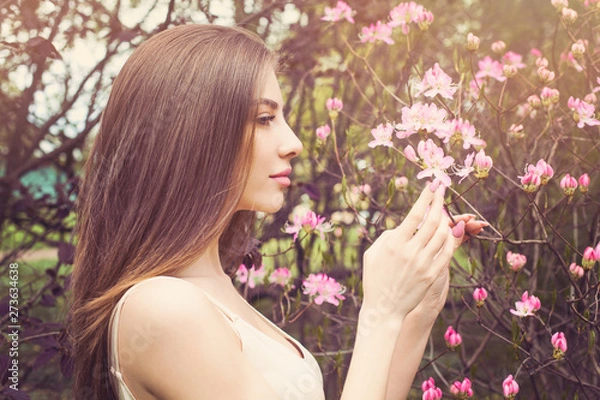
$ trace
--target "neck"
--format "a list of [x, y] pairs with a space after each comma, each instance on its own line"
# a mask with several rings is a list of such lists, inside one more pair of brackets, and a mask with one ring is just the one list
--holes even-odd
[[218, 278], [230, 280], [229, 276], [226, 275], [222, 267], [219, 255], [219, 248], [218, 237], [208, 247], [193, 263], [180, 273], [178, 275], [183, 278]]

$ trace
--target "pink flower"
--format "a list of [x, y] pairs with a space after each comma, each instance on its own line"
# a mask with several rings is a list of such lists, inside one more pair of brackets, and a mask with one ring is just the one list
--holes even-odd
[[382, 24], [381, 21], [377, 21], [376, 24], [372, 24], [368, 27], [362, 27], [362, 35], [359, 35], [362, 43], [370, 42], [373, 43], [379, 40], [384, 42], [390, 45], [395, 43], [392, 38], [391, 40], [392, 27], [387, 24]]
[[371, 133], [375, 139], [367, 144], [369, 147], [374, 148], [378, 146], [394, 147], [391, 138], [392, 140], [392, 133], [393, 135], [394, 127], [389, 123], [384, 124], [379, 124], [376, 128], [371, 130]]
[[486, 146], [486, 142], [477, 135], [475, 128], [469, 121], [459, 118], [446, 123], [445, 127], [441, 127], [436, 133], [437, 136], [444, 140], [444, 143], [452, 142], [451, 144], [462, 142], [464, 149], [469, 149], [470, 147], [477, 148], [481, 148]]
[[330, 277], [323, 273], [318, 274], [310, 274], [307, 279], [304, 280], [302, 285], [304, 294], [309, 295], [315, 303], [315, 304], [320, 305], [325, 302], [335, 305], [339, 305], [339, 300], [342, 300], [346, 298], [341, 294], [347, 289], [337, 282], [334, 278]]
[[464, 162], [464, 167], [456, 169], [456, 175], [460, 177], [459, 183], [460, 183], [472, 172], [476, 169], [472, 166], [475, 155], [474, 151], [473, 153], [468, 154]]
[[588, 246], [584, 251], [583, 253], [582, 264], [584, 270], [588, 270], [593, 268], [595, 264], [595, 262], [599, 260], [600, 258], [600, 254], [597, 254], [594, 248], [590, 246]]
[[464, 378], [462, 382], [457, 381], [453, 382], [450, 387], [450, 391], [456, 399], [465, 399], [473, 397], [473, 391], [471, 387], [471, 382], [468, 378]]
[[535, 57], [538, 58], [542, 57], [542, 53], [539, 49], [535, 48], [533, 48], [530, 50], [530, 54]]
[[497, 61], [493, 60], [488, 55], [483, 60], [478, 61], [479, 70], [476, 74], [476, 78], [481, 79], [487, 77], [495, 79], [498, 81], [502, 82], [506, 80], [506, 78], [503, 74], [503, 68], [501, 63]]
[[289, 284], [292, 278], [291, 271], [287, 268], [278, 268], [273, 271], [268, 278], [270, 283], [276, 284], [284, 287]]
[[480, 39], [477, 35], [476, 37], [472, 32], [469, 32], [467, 36], [467, 42], [466, 46], [467, 50], [471, 51], [472, 52], [478, 49], [480, 45]]
[[319, 139], [324, 140], [328, 137], [331, 132], [331, 129], [329, 125], [327, 125], [329, 124], [318, 127], [316, 130], [316, 135]]
[[513, 375], [508, 375], [502, 384], [504, 397], [508, 399], [514, 399], [514, 398], [519, 391], [519, 386], [517, 382], [513, 379]]
[[493, 42], [491, 46], [491, 50], [495, 53], [499, 54], [503, 52], [506, 48], [506, 43], [500, 40]]
[[543, 84], [546, 84], [555, 79], [555, 73], [544, 66], [543, 65], [538, 68], [537, 73], [540, 80]]
[[522, 186], [525, 191], [531, 193], [536, 191], [541, 185], [541, 179], [539, 175], [530, 171], [528, 171], [525, 175], [520, 177]]
[[348, 4], [343, 1], [338, 1], [336, 7], [332, 8], [328, 7], [325, 7], [325, 16], [321, 18], [321, 20], [331, 22], [336, 22], [342, 19], [346, 19], [348, 22], [353, 23], [355, 22], [353, 16], [355, 12], [350, 8]]
[[581, 65], [576, 59], [574, 55], [570, 50], [567, 54], [561, 54], [561, 61], [567, 63], [567, 65], [572, 67], [578, 72], [582, 72], [584, 69]]
[[293, 240], [296, 241], [301, 230], [304, 230], [309, 233], [315, 231], [319, 232], [321, 238], [324, 239], [324, 232], [328, 232], [332, 230], [332, 226], [331, 223], [326, 223], [325, 218], [316, 214], [313, 211], [309, 210], [303, 215], [295, 215], [293, 221], [293, 225], [287, 224], [284, 229], [286, 233], [293, 234]]
[[574, 112], [573, 117], [577, 124], [578, 128], [582, 129], [586, 125], [591, 126], [595, 126], [600, 125], [600, 121], [594, 118], [595, 113], [595, 109], [594, 105], [579, 99], [575, 99], [571, 96], [569, 99], [567, 104], [570, 109]]
[[236, 277], [237, 281], [243, 284], [247, 282], [248, 278], [248, 271], [247, 267], [243, 264], [241, 264], [236, 272]]
[[584, 271], [582, 267], [573, 262], [569, 267], [569, 270], [573, 279], [579, 279], [584, 276]]
[[525, 291], [522, 296], [521, 301], [516, 301], [515, 306], [516, 310], [510, 309], [511, 313], [516, 316], [521, 317], [533, 316], [535, 312], [539, 310], [541, 306], [541, 302], [537, 297], [533, 295], [529, 296], [527, 291]]
[[560, 182], [560, 186], [563, 192], [566, 196], [573, 196], [574, 193], [578, 185], [577, 180], [573, 177], [570, 176], [570, 174], [566, 174], [561, 180]]
[[539, 96], [535, 95], [530, 95], [527, 99], [528, 104], [533, 108], [537, 108], [541, 106], [541, 100]]
[[525, 136], [523, 130], [524, 128], [522, 124], [517, 125], [513, 124], [510, 125], [508, 133], [511, 138], [519, 139], [524, 137]]
[[560, 94], [558, 90], [547, 87], [544, 87], [541, 92], [540, 96], [542, 104], [544, 107], [548, 107], [554, 104], [558, 103]]
[[396, 136], [401, 139], [406, 138], [415, 133], [422, 131], [429, 133], [435, 133], [439, 131], [445, 132], [448, 128], [445, 119], [447, 114], [445, 110], [441, 108], [439, 110], [435, 104], [423, 104], [418, 102], [409, 107], [402, 107], [402, 123], [396, 125], [395, 127], [397, 131]]
[[552, 335], [551, 339], [551, 343], [554, 349], [553, 354], [554, 359], [561, 359], [564, 355], [567, 350], [567, 341], [563, 332], [557, 332]]
[[261, 265], [257, 270], [254, 265], [253, 265], [248, 272], [248, 287], [252, 288], [256, 287], [256, 285], [262, 284], [264, 280], [265, 274], [266, 276], [265, 266]]
[[517, 253], [512, 253], [511, 251], [507, 251], [506, 259], [512, 271], [517, 272], [521, 270], [526, 263], [527, 259], [525, 255]]
[[422, 383], [421, 387], [423, 391], [422, 400], [438, 400], [442, 399], [443, 393], [440, 389], [436, 387], [434, 379], [431, 377]]
[[407, 145], [404, 150], [404, 154], [406, 158], [410, 161], [414, 162], [418, 162], [418, 159], [416, 153], [414, 149], [411, 145]]
[[443, 98], [451, 100], [458, 87], [452, 83], [452, 78], [442, 70], [437, 62], [436, 62], [433, 67], [426, 71], [423, 79], [417, 86], [417, 91], [416, 96], [423, 94], [427, 97], [432, 98], [439, 94]]
[[564, 8], [562, 11], [562, 16], [564, 21], [568, 24], [573, 24], [577, 19], [578, 15], [576, 11], [572, 9], [568, 8]]
[[587, 173], [585, 173], [581, 175], [578, 180], [579, 186], [579, 188], [582, 193], [586, 193], [588, 190], [590, 182], [590, 179]]
[[444, 335], [444, 338], [449, 349], [453, 350], [457, 347], [462, 343], [462, 339], [460, 334], [455, 331], [452, 326], [448, 326], [448, 327]]
[[450, 156], [445, 156], [443, 149], [439, 147], [429, 138], [426, 142], [420, 141], [418, 145], [417, 151], [420, 157], [420, 161], [425, 168], [417, 174], [417, 179], [421, 179], [427, 177], [434, 177], [434, 180], [446, 186], [451, 186], [451, 180], [445, 171], [454, 164], [454, 159]]
[[481, 287], [480, 288], [476, 288], [473, 293], [473, 298], [476, 303], [477, 307], [482, 307], [486, 300], [488, 296], [488, 294], [485, 288]]
[[412, 1], [407, 3], [401, 3], [390, 11], [389, 16], [390, 20], [389, 25], [392, 27], [401, 27], [402, 33], [408, 35], [410, 31], [409, 23], [414, 23], [418, 25], [421, 30], [426, 30], [433, 21], [433, 14], [425, 9], [423, 6], [419, 5]]
[[475, 177], [479, 179], [483, 179], [487, 178], [491, 169], [493, 165], [492, 157], [486, 155], [482, 148], [475, 156], [474, 163], [475, 173]]
[[523, 187], [525, 191], [529, 192], [533, 192], [538, 189], [540, 185], [545, 185], [554, 174], [553, 168], [544, 160], [541, 158], [535, 166], [530, 164], [526, 165], [526, 173], [524, 176], [520, 176]]
[[514, 66], [518, 69], [522, 69], [526, 66], [522, 61], [522, 56], [514, 52], [510, 51], [509, 51], [502, 56], [502, 61], [504, 65], [510, 65]]
[[335, 111], [340, 112], [343, 108], [343, 101], [337, 98], [328, 98], [326, 101], [326, 107], [328, 111]]
[[404, 176], [402, 176], [397, 178], [396, 178], [394, 182], [396, 190], [402, 191], [406, 189], [408, 185], [408, 178]]

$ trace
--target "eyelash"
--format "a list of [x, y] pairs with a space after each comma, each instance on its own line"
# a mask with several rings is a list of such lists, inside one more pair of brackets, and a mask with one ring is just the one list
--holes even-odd
[[258, 124], [266, 126], [269, 126], [271, 121], [272, 121], [275, 119], [275, 115], [273, 115], [269, 116], [259, 117], [257, 121], [258, 121]]

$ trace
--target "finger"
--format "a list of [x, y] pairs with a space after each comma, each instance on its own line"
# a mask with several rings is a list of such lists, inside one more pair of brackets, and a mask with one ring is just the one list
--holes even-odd
[[475, 219], [476, 217], [475, 215], [471, 214], [461, 214], [457, 215], [452, 215], [453, 221], [452, 220], [449, 222], [449, 226], [451, 227], [455, 226], [458, 222], [463, 221], [466, 223]]
[[478, 234], [487, 226], [490, 224], [484, 221], [470, 221], [466, 223], [465, 231], [466, 229], [467, 234], [473, 236]]
[[443, 213], [443, 207], [444, 199], [442, 195], [436, 193], [435, 197], [427, 214], [421, 225], [411, 241], [414, 241], [415, 246], [423, 246], [430, 241], [439, 225], [442, 224], [446, 227], [448, 226], [447, 221]]
[[447, 234], [446, 239], [441, 249], [436, 256], [431, 264], [432, 271], [437, 271], [438, 274], [446, 267], [448, 266], [454, 252], [454, 243], [455, 239], [452, 234]]
[[442, 249], [448, 239], [448, 237], [452, 237], [451, 232], [447, 225], [444, 221], [440, 221], [430, 240], [426, 243], [423, 249], [423, 256], [429, 259], [433, 259]]
[[411, 237], [421, 222], [428, 208], [435, 197], [435, 192], [430, 189], [431, 185], [429, 184], [424, 188], [419, 197], [401, 224], [393, 230], [394, 236], [399, 236], [407, 238]]

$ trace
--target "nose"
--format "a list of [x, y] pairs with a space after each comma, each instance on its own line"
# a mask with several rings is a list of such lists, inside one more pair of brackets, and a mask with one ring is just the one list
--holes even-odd
[[282, 132], [283, 138], [280, 145], [278, 150], [279, 154], [282, 158], [287, 158], [291, 159], [297, 156], [302, 152], [303, 148], [303, 144], [291, 128], [286, 122]]

